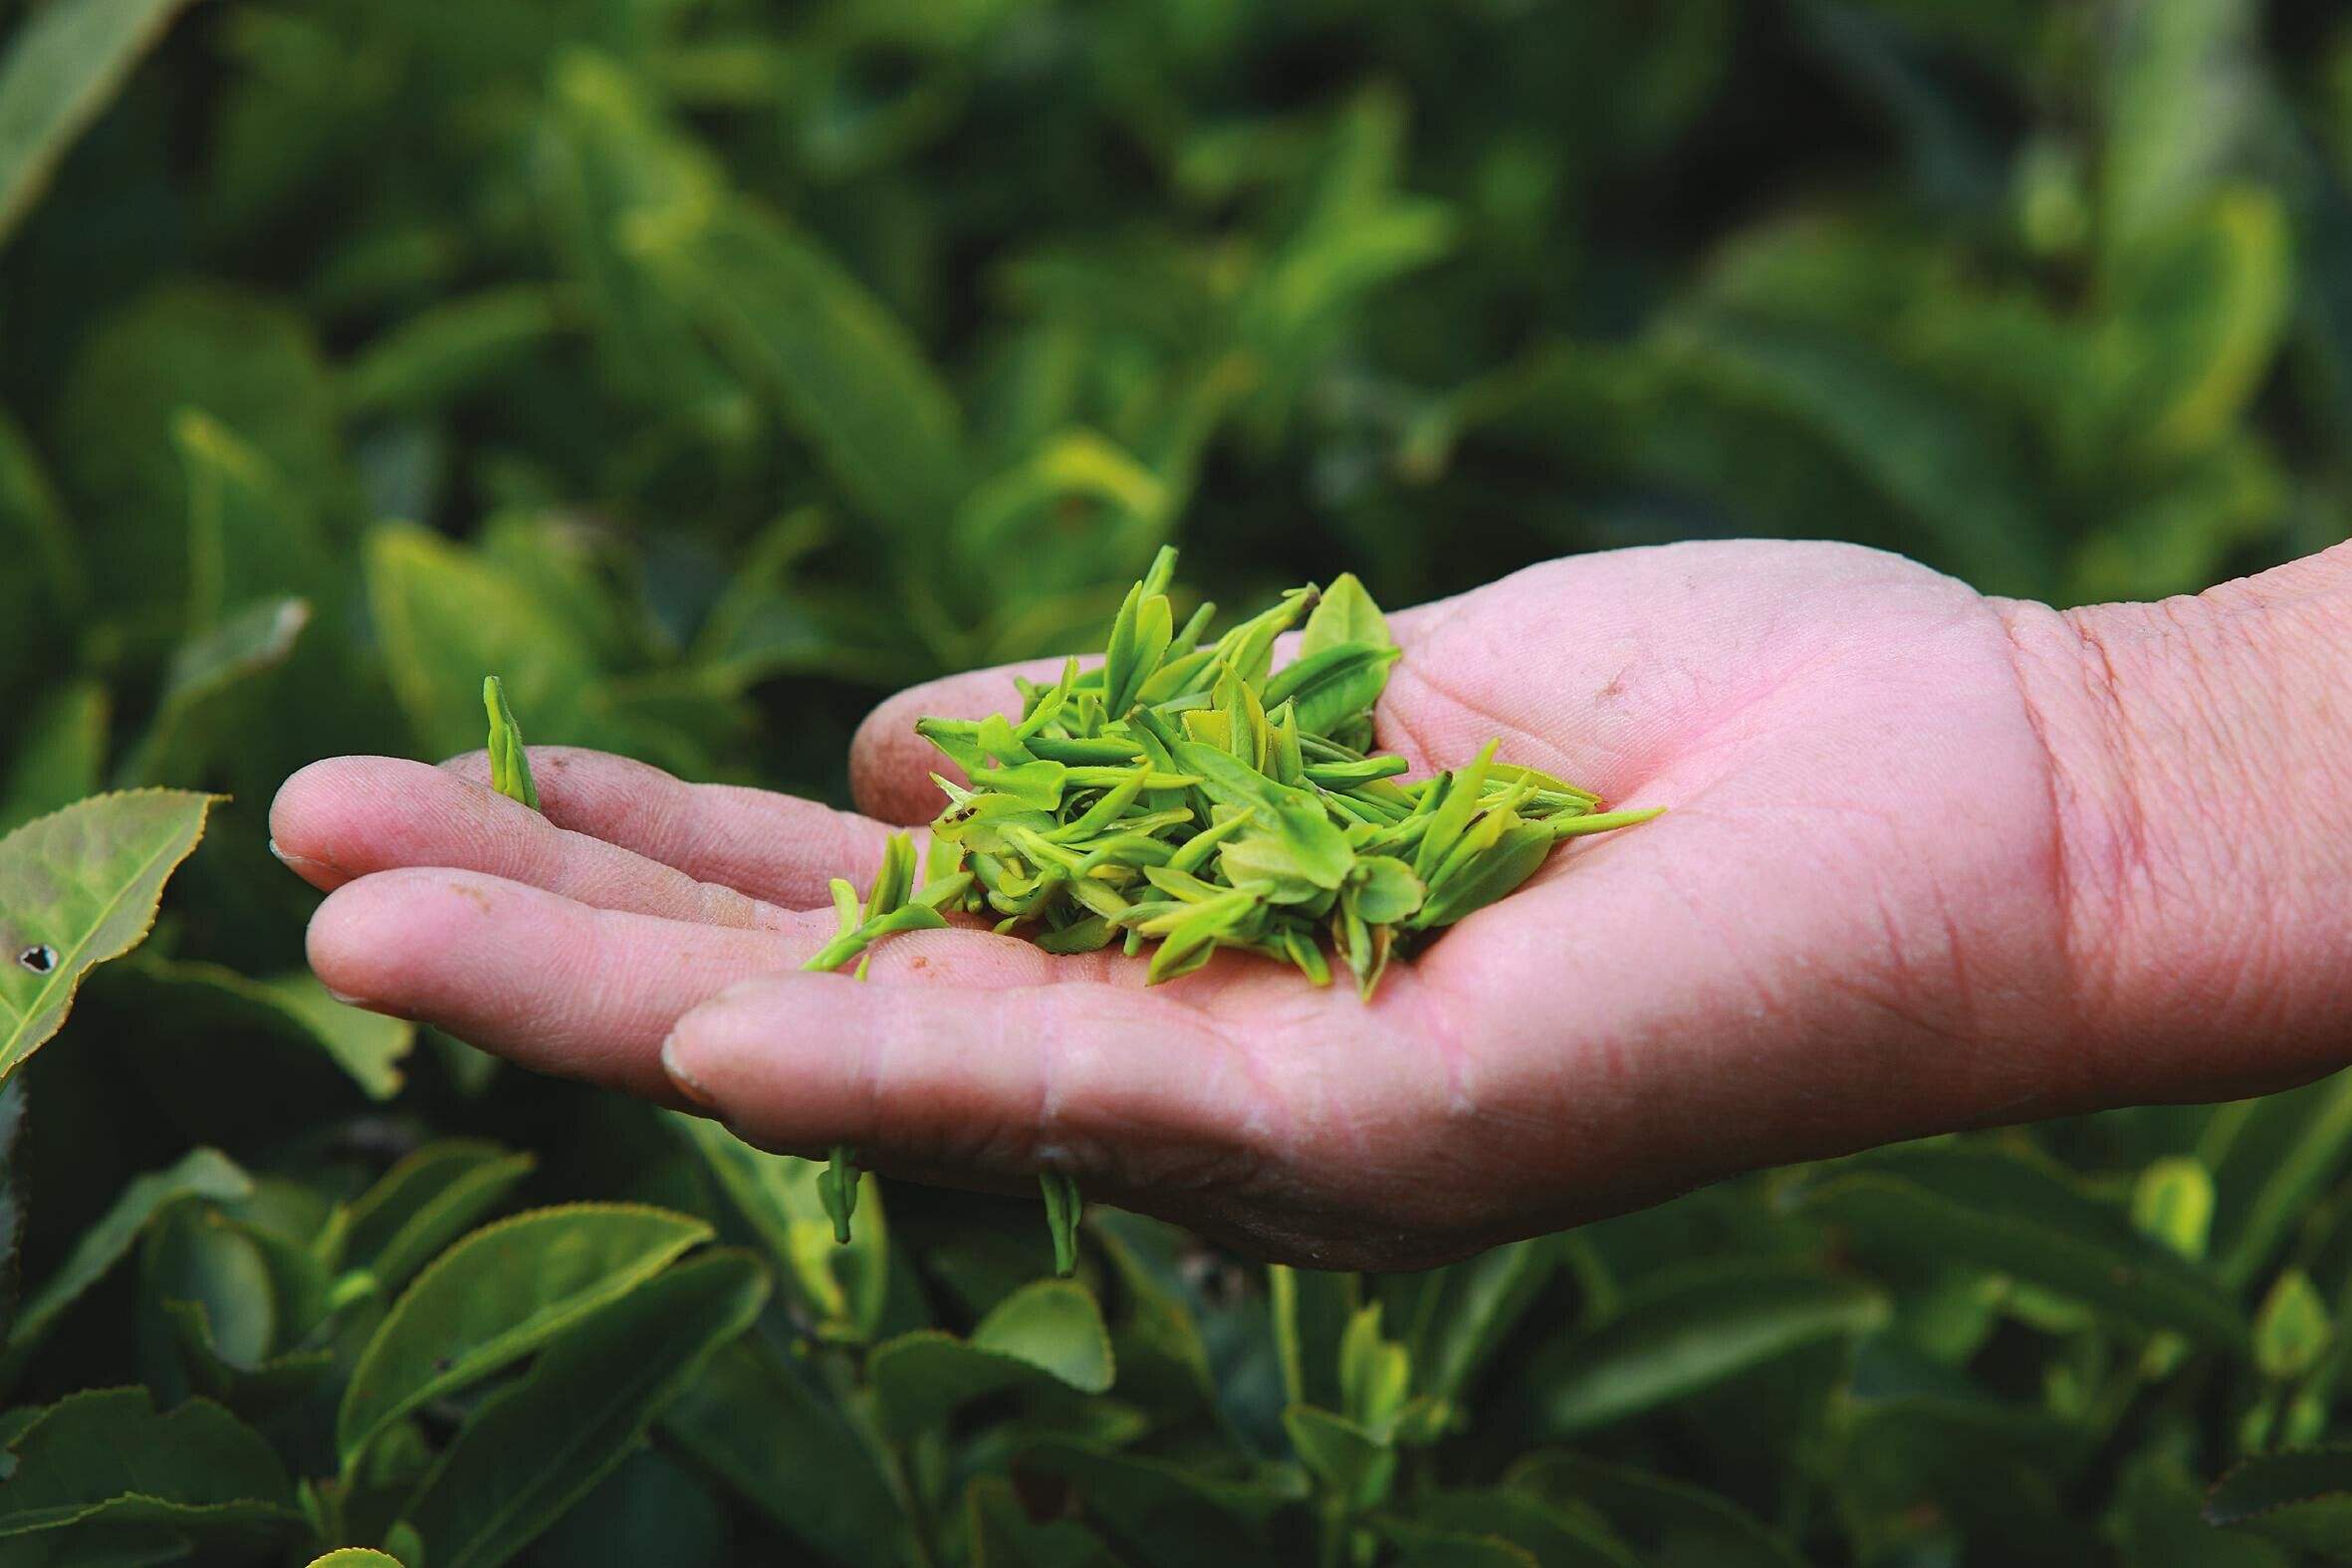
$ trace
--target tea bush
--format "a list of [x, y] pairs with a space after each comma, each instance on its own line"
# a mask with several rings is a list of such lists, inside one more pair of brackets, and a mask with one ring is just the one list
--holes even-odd
[[309, 895], [266, 854], [265, 805], [293, 768], [347, 750], [436, 757], [482, 744], [481, 676], [500, 672], [533, 736], [634, 754], [686, 775], [837, 794], [848, 727], [884, 691], [936, 671], [1077, 646], [1173, 538], [1194, 584], [1235, 605], [1349, 567], [1387, 604], [1434, 596], [1553, 554], [1703, 535], [1832, 536], [1899, 549], [1993, 590], [2066, 600], [2176, 591], [2343, 538], [2352, 494], [2352, 28], [2338, 6], [2234, 0], [1338, 3], [856, 3], [49, 0], [10, 6], [0, 92], [0, 1565], [178, 1561], [491, 1563], [1197, 1564], [2271, 1564], [2352, 1555], [2337, 1430], [2352, 1249], [2352, 1080], [2229, 1106], [2141, 1109], [1768, 1174], [1424, 1275], [1374, 1278], [1256, 1268], [1138, 1217], [1091, 1211], [1065, 1281], [1030, 1206], [870, 1183], [839, 1249], [811, 1165], [754, 1152], [712, 1125], [510, 1070], [454, 1039], [338, 1006], [300, 968]]

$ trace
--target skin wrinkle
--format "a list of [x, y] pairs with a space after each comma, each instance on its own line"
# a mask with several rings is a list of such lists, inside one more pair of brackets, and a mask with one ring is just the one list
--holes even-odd
[[[2176, 654], [2208, 613], [2189, 602], [2081, 616], [1979, 600], [1941, 577], [1859, 549], [1691, 546], [1557, 561], [1396, 623], [1411, 649], [1378, 723], [1416, 752], [1493, 709], [1490, 734], [1555, 737], [1552, 754], [1655, 767], [1638, 787], [1671, 811], [1655, 825], [1555, 852], [1511, 908], [1464, 924], [1391, 977], [1402, 989], [1368, 1011], [1241, 954], [1146, 994], [1139, 965], [1103, 954], [1063, 961], [970, 928], [895, 939], [877, 951], [872, 983], [830, 982], [820, 1017], [798, 979], [751, 993], [730, 1028], [725, 1111], [751, 1126], [815, 1136], [856, 1105], [855, 1069], [818, 1046], [876, 1035], [868, 1116], [877, 1170], [930, 1171], [1023, 1193], [1021, 1162], [1065, 1154], [1093, 1198], [1164, 1214], [1294, 1261], [1410, 1267], [1664, 1198], [1737, 1171], [1907, 1135], [2259, 1079], [2270, 1087], [2342, 1054], [2346, 969], [2271, 950], [2343, 925], [2327, 898], [2352, 865], [2341, 815], [2352, 734], [2332, 759], [2321, 749], [2344, 704], [2276, 680], [2255, 655], [2331, 646], [2316, 618], [2289, 647], [2261, 622], [2309, 578], [2217, 595], [2239, 619]], [[588, 953], [578, 920], [505, 889], [491, 917], [453, 922], [391, 883], [347, 939], [398, 938], [348, 975], [382, 983], [388, 1007], [445, 1021], [490, 1012], [524, 1061], [619, 1082], [702, 988], [736, 979], [747, 954], [784, 967], [830, 917], [750, 933], [613, 915]], [[760, 796], [699, 793], [690, 828], [664, 812], [665, 844], [645, 840], [644, 782], [584, 755], [558, 769], [556, 822], [681, 862], [688, 882], [621, 849], [592, 862], [572, 839], [527, 877], [573, 877], [571, 897], [724, 917], [741, 866], [816, 896], [847, 837], [879, 827]], [[443, 830], [398, 814], [377, 763], [360, 806], [300, 803], [321, 836], [287, 848], [359, 866], [493, 852], [481, 840], [527, 829], [477, 812]], [[921, 746], [857, 757], [860, 795], [932, 803]], [[2304, 841], [2230, 842], [2204, 804], [2251, 792]], [[883, 707], [890, 720], [1012, 701], [1002, 671]], [[2149, 875], [2109, 882], [2130, 848], [2106, 759], [2130, 766]], [[1052, 1019], [1052, 1060], [977, 1057], [1032, 1049]], [[584, 992], [580, 966], [609, 965], [607, 995]], [[1042, 1006], [1065, 982], [1086, 993]]]

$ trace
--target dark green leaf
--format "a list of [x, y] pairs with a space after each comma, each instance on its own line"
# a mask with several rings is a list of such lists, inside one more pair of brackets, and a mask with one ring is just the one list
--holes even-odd
[[966, 1340], [929, 1330], [902, 1335], [876, 1348], [868, 1360], [868, 1374], [886, 1428], [904, 1436], [938, 1423], [969, 1399], [1011, 1387], [1060, 1385], [1094, 1395], [1109, 1389], [1115, 1372], [1109, 1336], [1092, 1294], [1075, 1281], [1049, 1278], [1025, 1287], [991, 1309]]
[[1803, 1568], [1804, 1560], [1785, 1538], [1728, 1499], [1688, 1482], [1572, 1454], [1546, 1451], [1522, 1459], [1510, 1470], [1506, 1484], [1562, 1507], [1584, 1506], [1595, 1510], [1649, 1562], [1706, 1564], [1710, 1568]]
[[693, 1384], [716, 1351], [751, 1327], [768, 1292], [765, 1271], [746, 1253], [720, 1252], [693, 1259], [634, 1289], [553, 1339], [525, 1377], [486, 1400], [467, 1421], [403, 1515], [424, 1539], [431, 1568], [497, 1568], [539, 1535], [636, 1448], [661, 1410]]
[[2238, 1530], [2334, 1561], [2352, 1561], [2352, 1448], [2330, 1447], [2251, 1457], [2227, 1473], [2208, 1496], [2203, 1516], [2213, 1525]]
[[[78, 1393], [51, 1407], [12, 1442], [17, 1467], [0, 1491], [0, 1539], [68, 1531], [65, 1541], [105, 1531], [109, 1541], [195, 1536], [234, 1540], [291, 1536], [302, 1525], [286, 1470], [266, 1440], [217, 1406], [198, 1399], [158, 1415], [146, 1390], [134, 1388]], [[28, 1550], [59, 1549], [37, 1541]]]
[[798, 1539], [843, 1563], [890, 1554], [884, 1543], [899, 1540], [907, 1523], [877, 1455], [834, 1405], [809, 1384], [808, 1375], [758, 1338], [742, 1338], [724, 1346], [660, 1417], [662, 1432], [692, 1458], [731, 1485], [739, 1496]]
[[1725, 1263], [1670, 1272], [1628, 1291], [1608, 1320], [1553, 1349], [1536, 1381], [1547, 1431], [1567, 1435], [1618, 1421], [1685, 1397], [1808, 1345], [1862, 1334], [1886, 1322], [1886, 1298], [1865, 1284], [1799, 1269]]
[[13, 1381], [47, 1334], [76, 1300], [126, 1254], [155, 1216], [170, 1205], [192, 1197], [225, 1203], [243, 1200], [255, 1191], [250, 1177], [217, 1151], [197, 1148], [167, 1169], [136, 1178], [97, 1222], [84, 1231], [62, 1266], [37, 1289], [27, 1294], [8, 1339], [5, 1357], [0, 1359], [0, 1388]]
[[709, 1226], [686, 1217], [640, 1206], [584, 1204], [533, 1211], [478, 1231], [440, 1256], [402, 1295], [358, 1355], [337, 1416], [337, 1441], [348, 1464], [374, 1435], [418, 1405], [497, 1371], [611, 1301], [634, 1291], [684, 1251], [711, 1235]]
[[347, 1262], [369, 1269], [384, 1292], [395, 1292], [435, 1254], [489, 1211], [534, 1168], [535, 1158], [481, 1140], [449, 1139], [426, 1145], [399, 1162], [352, 1205], [342, 1252]]
[[1893, 1149], [1808, 1173], [1787, 1188], [1783, 1199], [1801, 1213], [1848, 1225], [1884, 1244], [2001, 1272], [2082, 1301], [2124, 1321], [2173, 1330], [2227, 1350], [2244, 1347], [2245, 1319], [2215, 1282], [2176, 1252], [2133, 1232], [2123, 1216], [2080, 1195], [2044, 1166], [1985, 1148], [1940, 1144]]
[[0, 62], [0, 240], [4, 240], [41, 196], [65, 151], [116, 94], [141, 56], [151, 48], [183, 6], [186, 0], [59, 0], [34, 12], [12, 33], [5, 60]]

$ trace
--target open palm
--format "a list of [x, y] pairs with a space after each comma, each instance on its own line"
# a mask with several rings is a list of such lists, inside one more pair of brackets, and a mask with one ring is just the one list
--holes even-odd
[[892, 699], [862, 729], [853, 764], [862, 817], [766, 792], [690, 784], [603, 753], [535, 748], [545, 818], [490, 791], [480, 755], [435, 769], [387, 759], [338, 758], [297, 774], [275, 802], [272, 833], [289, 864], [332, 893], [312, 924], [311, 959], [327, 985], [366, 1006], [432, 1020], [528, 1065], [710, 1110], [754, 1142], [800, 1152], [849, 1140], [881, 1171], [985, 1185], [1059, 1166], [1098, 1199], [1179, 1220], [1273, 1256], [1327, 1266], [1410, 1266], [1625, 1209], [1737, 1171], [1936, 1130], [2096, 1104], [2102, 1091], [2096, 1056], [2053, 1065], [2069, 985], [2057, 814], [2048, 754], [2018, 684], [2001, 605], [1899, 558], [1834, 545], [1721, 544], [1629, 551], [1552, 562], [1393, 619], [1403, 654], [1376, 715], [1379, 744], [1425, 771], [1460, 763], [1497, 735], [1506, 757], [1587, 784], [1614, 805], [1667, 805], [1654, 823], [1567, 844], [1523, 891], [1474, 915], [1390, 973], [1372, 1004], [1245, 953], [1146, 991], [1141, 959], [1048, 956], [1020, 939], [961, 929], [896, 937], [878, 950], [867, 982], [796, 970], [832, 932], [825, 879], [870, 873], [889, 823], [928, 821], [938, 803], [916, 715], [979, 716], [1018, 705], [1007, 671], [963, 675]]

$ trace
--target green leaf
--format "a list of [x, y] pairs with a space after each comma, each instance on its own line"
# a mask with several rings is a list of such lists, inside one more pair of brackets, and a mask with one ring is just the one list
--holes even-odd
[[2170, 1157], [2153, 1162], [2141, 1172], [2132, 1192], [2131, 1217], [2134, 1228], [2188, 1258], [2199, 1259], [2206, 1255], [2215, 1201], [2214, 1182], [2206, 1167], [2192, 1158]]
[[367, 1267], [385, 1292], [397, 1291], [426, 1262], [497, 1205], [536, 1165], [534, 1156], [481, 1140], [451, 1139], [428, 1144], [398, 1162], [353, 1204], [344, 1237], [343, 1256], [351, 1265]]
[[310, 1395], [334, 1368], [335, 1351], [309, 1341], [326, 1310], [327, 1278], [317, 1259], [295, 1245], [211, 1210], [178, 1205], [149, 1230], [142, 1259], [141, 1300], [156, 1305], [190, 1386], [245, 1420], [259, 1420]]
[[1204, 1563], [1226, 1568], [1273, 1568], [1285, 1561], [1265, 1543], [1262, 1526], [1268, 1514], [1296, 1497], [1267, 1487], [1216, 1481], [1180, 1463], [1115, 1453], [1085, 1443], [1052, 1438], [1031, 1444], [1022, 1454], [1017, 1469], [1057, 1476], [1068, 1484], [1084, 1516], [1121, 1550], [1121, 1559], [1149, 1568], [1197, 1568]]
[[1804, 1568], [1804, 1560], [1783, 1536], [1726, 1498], [1690, 1483], [1573, 1454], [1547, 1451], [1527, 1456], [1511, 1466], [1505, 1484], [1561, 1507], [1583, 1507], [1597, 1511], [1647, 1562], [1705, 1564], [1709, 1568]]
[[0, 834], [102, 789], [112, 703], [107, 688], [94, 680], [63, 682], [39, 701], [23, 724], [0, 781]]
[[2121, 1214], [2091, 1201], [2041, 1164], [1984, 1147], [1944, 1144], [1891, 1149], [1801, 1173], [1783, 1192], [1781, 1200], [1796, 1212], [1851, 1227], [1880, 1244], [1927, 1256], [1940, 1263], [1966, 1263], [2008, 1275], [2073, 1298], [2125, 1322], [2177, 1331], [2203, 1344], [2242, 1352], [2247, 1332], [2243, 1316], [2215, 1280], [2173, 1250], [2134, 1232]]
[[1344, 893], [1357, 917], [1372, 925], [1393, 925], [1405, 919], [1419, 909], [1428, 890], [1407, 862], [1390, 856], [1359, 856], [1351, 867]]
[[878, 1188], [864, 1193], [859, 1206], [861, 1218], [847, 1242], [838, 1244], [820, 1188], [825, 1169], [816, 1162], [762, 1152], [708, 1118], [673, 1112], [667, 1119], [683, 1140], [695, 1149], [726, 1196], [764, 1245], [799, 1305], [830, 1334], [860, 1341], [870, 1339], [881, 1321], [889, 1286], [889, 1232]]
[[1347, 1418], [1312, 1406], [1294, 1405], [1284, 1412], [1284, 1427], [1301, 1461], [1324, 1485], [1341, 1506], [1356, 1512], [1376, 1506], [1386, 1495], [1395, 1473], [1396, 1449]]
[[57, 651], [72, 637], [75, 620], [88, 611], [88, 583], [60, 499], [38, 454], [18, 422], [0, 411], [0, 549], [19, 568], [0, 576], [0, 681], [53, 677]]
[[2216, 1263], [2221, 1277], [2232, 1286], [2244, 1287], [2305, 1216], [2321, 1189], [2352, 1159], [2352, 1072], [2344, 1072], [2288, 1094], [2272, 1096], [2251, 1106], [2250, 1127], [2215, 1167], [2218, 1192], [2217, 1232], [2226, 1238]]
[[184, 5], [186, 0], [57, 0], [20, 20], [0, 69], [0, 242], [5, 240], [41, 196], [64, 153], [113, 99], [139, 60], [152, 47]]
[[1903, 1392], [1856, 1401], [1844, 1426], [1840, 1464], [1843, 1493], [1858, 1513], [1887, 1517], [1931, 1514], [1948, 1519], [1970, 1543], [2021, 1553], [2046, 1547], [2062, 1557], [2089, 1558], [2096, 1548], [2080, 1515], [2074, 1484], [2095, 1445], [2094, 1436], [2048, 1410], [1995, 1400], [1959, 1381], [1931, 1392]]
[[429, 1568], [494, 1568], [522, 1550], [636, 1448], [661, 1410], [694, 1383], [715, 1351], [750, 1329], [768, 1292], [766, 1273], [747, 1252], [717, 1252], [688, 1261], [634, 1288], [552, 1340], [525, 1377], [489, 1398], [472, 1414], [403, 1514], [426, 1542]]
[[1416, 1498], [1411, 1510], [1416, 1520], [1453, 1532], [1498, 1537], [1524, 1548], [1544, 1568], [1640, 1568], [1633, 1550], [1602, 1526], [1564, 1508], [1555, 1507], [1528, 1492], [1498, 1489], [1436, 1491]]
[[906, 1534], [907, 1520], [876, 1456], [835, 1406], [809, 1385], [806, 1375], [756, 1336], [724, 1346], [660, 1417], [662, 1435], [795, 1538], [838, 1561], [897, 1560], [887, 1546]]
[[1708, 321], [1679, 325], [1664, 351], [1697, 385], [1758, 407], [1813, 435], [1906, 515], [1937, 553], [1974, 585], [1987, 592], [2038, 593], [2057, 580], [2050, 522], [2040, 514], [2044, 499], [2030, 485], [2005, 437], [1983, 426], [1972, 410], [1868, 346], [1809, 330], [1751, 321]]
[[403, 1568], [400, 1560], [386, 1553], [367, 1548], [344, 1547], [313, 1559], [307, 1568]]
[[976, 1476], [965, 1488], [967, 1527], [973, 1546], [973, 1561], [982, 1568], [1119, 1568], [1118, 1560], [1101, 1539], [1075, 1520], [1055, 1519], [1035, 1524], [1009, 1481], [999, 1475]]
[[723, 355], [766, 393], [815, 447], [844, 491], [886, 529], [918, 539], [941, 529], [970, 482], [961, 415], [953, 397], [902, 326], [838, 264], [782, 222], [739, 201], [649, 216], [624, 233], [625, 244], [664, 282]]
[[1039, 1176], [1054, 1252], [1056, 1274], [1066, 1279], [1074, 1273], [1078, 1257], [1078, 1231], [1083, 1212], [1083, 1201], [1073, 1177], [1060, 1171], [1042, 1171]]
[[1269, 711], [1288, 701], [1294, 703], [1298, 725], [1309, 734], [1328, 735], [1359, 715], [1371, 712], [1385, 688], [1390, 668], [1400, 654], [1395, 647], [1367, 643], [1342, 643], [1301, 655], [1277, 672], [1267, 682], [1261, 699]]
[[1322, 592], [1303, 629], [1298, 651], [1300, 659], [1351, 643], [1381, 648], [1394, 646], [1383, 615], [1354, 572], [1346, 572], [1334, 579]]
[[712, 1232], [707, 1225], [683, 1216], [638, 1206], [582, 1204], [534, 1211], [480, 1230], [442, 1254], [401, 1296], [357, 1357], [338, 1414], [336, 1440], [346, 1465], [353, 1463], [371, 1438], [410, 1410], [495, 1372], [548, 1341], [596, 1309], [635, 1289]]
[[164, 885], [201, 836], [214, 795], [148, 788], [98, 796], [28, 823], [0, 839], [0, 1080], [5, 1078], [62, 1026], [79, 986], [94, 966], [126, 953], [144, 939], [153, 921]]
[[2290, 1268], [2279, 1274], [2254, 1319], [2252, 1345], [2255, 1368], [2265, 1377], [2282, 1381], [2298, 1378], [2313, 1370], [2329, 1348], [2334, 1332], [2326, 1304], [2302, 1269]]
[[958, 1406], [981, 1395], [1011, 1388], [1061, 1386], [1096, 1395], [1110, 1388], [1115, 1365], [1108, 1333], [1093, 1295], [1075, 1281], [1048, 1278], [1015, 1292], [984, 1317], [965, 1341], [930, 1329], [902, 1335], [877, 1347], [868, 1360], [868, 1374], [885, 1427], [895, 1435], [911, 1435], [945, 1420]]
[[184, 471], [189, 505], [188, 573], [190, 630], [208, 630], [226, 615], [261, 599], [318, 598], [333, 581], [328, 547], [315, 514], [270, 461], [218, 420], [192, 407], [173, 416], [170, 432]]
[[2206, 1487], [2169, 1456], [2150, 1452], [2133, 1460], [2122, 1475], [2107, 1523], [2125, 1562], [2133, 1568], [2292, 1568], [2287, 1553], [2250, 1533], [2223, 1533], [2205, 1518]]
[[1341, 1338], [1339, 1353], [1340, 1410], [1353, 1422], [1382, 1441], [1389, 1436], [1410, 1392], [1412, 1365], [1406, 1346], [1385, 1339], [1381, 1332], [1382, 1304], [1373, 1300], [1354, 1314]]
[[[0, 1490], [0, 1541], [54, 1531], [66, 1542], [103, 1531], [108, 1542], [194, 1537], [232, 1540], [290, 1536], [303, 1525], [286, 1471], [266, 1440], [212, 1403], [195, 1399], [159, 1415], [146, 1389], [131, 1388], [75, 1393], [49, 1409], [12, 1443], [17, 1469]], [[68, 1546], [50, 1548], [51, 1560], [74, 1561]]]
[[312, 618], [312, 605], [299, 597], [252, 602], [182, 643], [172, 654], [158, 708], [145, 733], [118, 772], [125, 784], [156, 783], [168, 778], [191, 779], [202, 775], [224, 733], [237, 728], [225, 721], [251, 682], [286, 663]]
[[1692, 1395], [1805, 1346], [1860, 1335], [1884, 1324], [1889, 1310], [1884, 1296], [1862, 1283], [1805, 1270], [1728, 1260], [1671, 1271], [1628, 1290], [1607, 1321], [1548, 1350], [1540, 1370], [1532, 1376], [1547, 1433], [1571, 1434], [1610, 1424]]
[[2352, 1447], [2332, 1446], [2253, 1457], [2230, 1470], [2210, 1492], [2203, 1515], [2210, 1524], [2239, 1531], [2338, 1562], [2352, 1561]]
[[402, 1084], [401, 1064], [415, 1043], [416, 1025], [337, 1002], [308, 970], [257, 981], [216, 964], [166, 961], [142, 954], [110, 975], [105, 997], [110, 1007], [153, 1017], [158, 1037], [189, 1041], [192, 1049], [208, 1038], [265, 1036], [286, 1042], [288, 1049], [322, 1056], [344, 1072], [368, 1098], [382, 1102], [397, 1094]]
[[1496, 1534], [1473, 1528], [1441, 1529], [1403, 1520], [1383, 1519], [1377, 1526], [1380, 1534], [1398, 1549], [1397, 1568], [1545, 1568], [1544, 1562], [1523, 1545]]
[[2261, 77], [2259, 8], [2243, 0], [2176, 0], [2167, 6], [2123, 12], [2101, 40], [2103, 91], [2091, 101], [2103, 118], [2094, 135], [2105, 159], [2099, 182], [2104, 230], [2112, 241], [2127, 244], [2205, 199], [2218, 179], [2251, 151], [2269, 103]]
[[5, 1356], [0, 1356], [0, 1389], [9, 1385], [61, 1315], [128, 1251], [153, 1219], [170, 1205], [191, 1197], [232, 1204], [253, 1196], [253, 1179], [218, 1151], [199, 1148], [169, 1167], [134, 1179], [97, 1222], [84, 1231], [60, 1268], [37, 1290], [28, 1295], [8, 1337]]
[[1339, 1382], [1339, 1347], [1347, 1327], [1361, 1304], [1359, 1277], [1350, 1273], [1295, 1268], [1276, 1263], [1268, 1268], [1269, 1303], [1285, 1392], [1289, 1403], [1334, 1409], [1342, 1403]]
[[309, 322], [275, 300], [219, 287], [179, 282], [136, 298], [89, 331], [66, 382], [56, 417], [56, 455], [81, 528], [104, 532], [107, 604], [111, 611], [180, 612], [188, 603], [191, 503], [186, 472], [172, 434], [187, 408], [201, 409], [235, 434], [284, 481], [284, 494], [322, 508], [346, 502], [351, 484], [343, 467], [333, 391]]
[[2110, 302], [2098, 344], [2109, 423], [2120, 437], [2155, 453], [2181, 453], [2209, 445], [2228, 430], [2268, 375], [2292, 311], [2291, 243], [2283, 206], [2271, 191], [2243, 188], [2225, 192], [2191, 217], [2126, 247], [2109, 266]]
[[524, 738], [504, 694], [503, 686], [496, 675], [487, 675], [483, 683], [483, 699], [489, 719], [487, 750], [492, 775], [492, 788], [533, 810], [542, 808]]
[[484, 379], [545, 347], [564, 330], [566, 317], [560, 295], [542, 284], [518, 284], [434, 304], [372, 340], [341, 374], [341, 387], [346, 412], [355, 416], [428, 411], [459, 400]]
[[581, 733], [587, 692], [597, 674], [588, 650], [570, 625], [505, 572], [478, 556], [434, 535], [405, 525], [382, 525], [368, 535], [364, 549], [369, 600], [390, 683], [422, 747], [435, 758], [470, 751], [481, 743], [481, 711], [461, 696], [477, 689], [485, 670], [496, 670], [512, 700], [568, 741], [599, 745], [612, 737]]
[[1427, 1394], [1448, 1402], [1460, 1402], [1529, 1308], [1554, 1276], [1563, 1254], [1557, 1238], [1539, 1237], [1490, 1249], [1469, 1260], [1431, 1271], [1414, 1281], [1424, 1292], [1411, 1319], [1399, 1314], [1396, 1321], [1413, 1323], [1410, 1344], [1419, 1387]]

